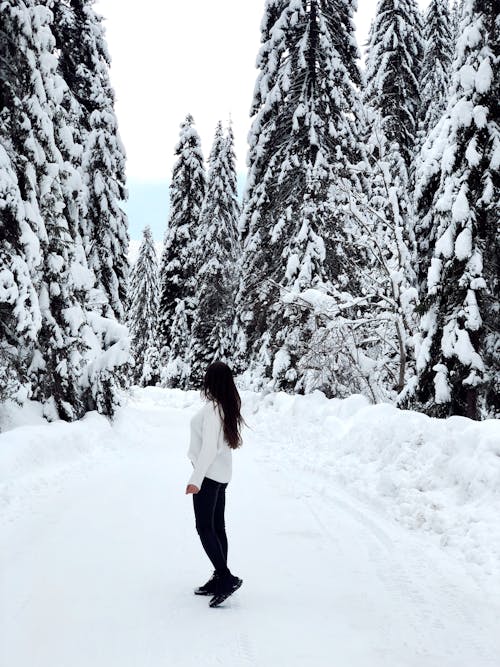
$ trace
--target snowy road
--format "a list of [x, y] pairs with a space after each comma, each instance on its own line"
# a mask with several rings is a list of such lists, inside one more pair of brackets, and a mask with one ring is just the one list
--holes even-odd
[[498, 667], [500, 663], [500, 605], [477, 586], [450, 555], [436, 548], [427, 537], [409, 532], [377, 515], [340, 489], [330, 488], [327, 499], [313, 473], [297, 472], [273, 455], [272, 449], [254, 432], [248, 434], [244, 449], [235, 454], [235, 476], [228, 490], [228, 525], [231, 569], [245, 580], [243, 587], [222, 609], [208, 609], [207, 599], [192, 596], [191, 589], [205, 580], [211, 571], [194, 531], [190, 498], [183, 495], [189, 468], [186, 457], [189, 418], [195, 406], [181, 410], [143, 399], [127, 409], [118, 421], [103, 452], [48, 481], [2, 525], [0, 552], [0, 667], [180, 667], [241, 666], [282, 667]]

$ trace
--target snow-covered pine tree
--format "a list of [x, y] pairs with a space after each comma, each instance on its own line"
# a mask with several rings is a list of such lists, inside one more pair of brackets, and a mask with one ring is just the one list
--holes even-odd
[[23, 76], [19, 77], [10, 91], [15, 101], [16, 113], [11, 116], [11, 135], [16, 143], [13, 158], [28, 218], [39, 239], [41, 253], [37, 253], [36, 272], [33, 276], [41, 313], [41, 323], [28, 371], [32, 381], [33, 396], [44, 403], [47, 416], [73, 419], [83, 413], [79, 382], [83, 368], [81, 330], [85, 319], [78, 298], [72, 272], [75, 247], [68, 226], [63, 177], [67, 167], [58, 145], [58, 130], [65, 126], [61, 104], [65, 84], [56, 73], [57, 62], [51, 28], [52, 13], [44, 6], [34, 2], [22, 2], [15, 7], [3, 5], [3, 18], [10, 22], [11, 46], [23, 68]]
[[[259, 71], [255, 86], [250, 115], [253, 119], [252, 125], [249, 135], [249, 148], [247, 163], [249, 168], [246, 184], [245, 203], [250, 199], [250, 195], [258, 184], [263, 178], [268, 162], [272, 155], [272, 145], [271, 141], [275, 127], [275, 121], [282, 103], [281, 95], [273, 95], [272, 91], [277, 89], [277, 81], [282, 63], [286, 53], [285, 34], [281, 27], [284, 20], [284, 11], [290, 0], [267, 0], [261, 25], [261, 46], [256, 61], [256, 66]], [[253, 211], [246, 204], [243, 208], [239, 225], [240, 233], [244, 239], [248, 235], [251, 215], [258, 215], [258, 211]]]
[[232, 122], [230, 121], [227, 127], [222, 155], [222, 160], [224, 167], [226, 185], [225, 189], [226, 193], [227, 219], [233, 221], [228, 226], [228, 232], [230, 235], [233, 253], [233, 257], [237, 260], [240, 258], [241, 250], [240, 240], [237, 226], [241, 215], [241, 208], [238, 190], [238, 178], [236, 168], [236, 160]]
[[255, 373], [271, 380], [275, 388], [304, 390], [297, 369], [299, 359], [304, 353], [314, 322], [309, 313], [279, 304], [281, 290], [301, 290], [311, 286], [327, 285], [331, 281], [344, 285], [357, 282], [350, 260], [356, 255], [351, 221], [344, 213], [345, 195], [341, 188], [332, 189], [336, 179], [348, 177], [355, 181], [353, 166], [358, 163], [361, 153], [358, 137], [360, 109], [357, 88], [360, 82], [353, 20], [354, 4], [351, 0], [289, 2], [268, 2], [262, 27], [262, 46], [258, 62], [261, 68], [252, 109], [254, 120], [250, 134], [249, 175], [241, 226], [244, 242], [243, 274], [238, 293], [239, 341], [240, 355], [250, 361]]
[[[432, 0], [428, 8], [424, 25], [424, 60], [422, 65], [421, 94], [422, 101], [419, 137], [419, 145], [422, 146], [442, 115], [448, 102], [451, 70], [455, 44], [455, 35], [451, 26], [450, 12], [447, 0]], [[418, 259], [418, 285], [421, 296], [425, 295], [427, 274], [430, 260], [430, 251], [433, 240], [433, 230], [429, 228], [429, 217], [432, 213], [429, 203], [434, 194], [427, 185], [427, 192], [422, 193], [417, 183], [415, 197], [418, 214], [415, 224], [415, 230]], [[456, 3], [455, 11], [458, 16], [460, 3]], [[416, 165], [422, 156], [416, 155]], [[463, 2], [460, 6], [463, 11]]]
[[[24, 357], [23, 377], [28, 375], [32, 381], [32, 396], [44, 402], [47, 416], [72, 419], [95, 407], [110, 415], [117, 403], [115, 369], [126, 362], [126, 332], [116, 326], [112, 332], [107, 321], [86, 312], [94, 277], [88, 269], [78, 228], [86, 207], [82, 202], [81, 153], [74, 115], [78, 105], [57, 70], [59, 53], [55, 46], [52, 4], [27, 1], [1, 4], [1, 28], [8, 38], [1, 44], [2, 77], [0, 126], [7, 137], [5, 145], [15, 172], [22, 205], [25, 224], [20, 227], [32, 284], [32, 304], [37, 310], [36, 340], [27, 346], [20, 330], [18, 350]], [[106, 399], [95, 399], [106, 385]], [[20, 303], [18, 314], [28, 321], [31, 314], [22, 313]], [[10, 200], [8, 207], [11, 213], [15, 204]], [[9, 228], [15, 234], [15, 226]]]
[[421, 95], [421, 117], [420, 130], [423, 142], [440, 118], [447, 104], [448, 98], [451, 65], [454, 53], [454, 39], [451, 24], [450, 11], [448, 0], [431, 0], [425, 16], [423, 36], [424, 36], [424, 56], [422, 64], [420, 85]]
[[415, 386], [410, 388], [410, 404], [434, 416], [465, 415], [473, 418], [498, 414], [500, 390], [500, 335], [499, 330], [500, 274], [499, 201], [500, 133], [498, 120], [500, 116], [499, 51], [499, 17], [495, 3], [478, 0], [466, 0], [457, 49], [450, 100], [446, 111], [424, 147], [417, 179], [427, 215], [427, 227], [432, 231], [430, 264], [425, 291], [424, 310], [421, 321], [421, 340], [417, 361], [418, 378]]
[[190, 331], [195, 308], [196, 286], [196, 276], [203, 261], [205, 249], [198, 244], [199, 224], [200, 214], [205, 194], [206, 179], [200, 139], [194, 127], [193, 117], [189, 114], [181, 125], [180, 138], [175, 150], [177, 158], [173, 171], [170, 187], [170, 206], [169, 217], [160, 266], [160, 300], [158, 324], [162, 366], [162, 382], [170, 386], [188, 387], [189, 370], [187, 360]]
[[56, 41], [58, 57], [58, 70], [69, 86], [62, 101], [70, 126], [60, 133], [62, 152], [80, 175], [79, 180], [73, 172], [66, 176], [70, 196], [66, 198], [67, 210], [78, 223], [69, 220], [71, 233], [75, 241], [75, 257], [78, 263], [72, 273], [87, 313], [88, 322], [84, 334], [86, 368], [83, 380], [84, 402], [87, 407], [111, 415], [121, 402], [120, 395], [128, 380], [126, 369], [130, 361], [128, 350], [128, 331], [113, 320], [123, 317], [128, 267], [127, 254], [128, 241], [127, 222], [120, 205], [125, 196], [124, 183], [124, 152], [118, 135], [112, 90], [109, 81], [109, 60], [101, 19], [93, 11], [93, 0], [65, 0], [55, 3], [49, 1], [54, 17], [52, 26]]
[[0, 401], [9, 398], [17, 398], [21, 400], [28, 393], [27, 380], [27, 370], [39, 329], [41, 320], [37, 295], [32, 280], [34, 270], [33, 261], [36, 257], [39, 246], [38, 241], [26, 218], [24, 204], [22, 200], [16, 175], [4, 145], [10, 143], [10, 137], [4, 136], [7, 107], [5, 98], [0, 101], [0, 278]]
[[[40, 240], [37, 235], [38, 227], [23, 199], [17, 172], [23, 150], [23, 134], [20, 128], [23, 122], [20, 94], [21, 83], [24, 79], [27, 55], [21, 51], [18, 35], [29, 27], [30, 21], [27, 7], [23, 4], [15, 6], [10, 3], [1, 3], [0, 9], [0, 238], [0, 399], [15, 398], [22, 400], [29, 391], [28, 370], [41, 322], [38, 298], [34, 282], [36, 268], [41, 263]], [[25, 165], [22, 161], [21, 168], [22, 180]]]
[[464, 0], [454, 0], [451, 11], [451, 21], [452, 43], [452, 52], [454, 55], [456, 43], [458, 39], [459, 35], [460, 26], [464, 11]]
[[200, 233], [198, 239], [204, 249], [204, 261], [197, 274], [197, 305], [191, 329], [189, 354], [190, 384], [195, 387], [201, 387], [207, 365], [216, 359], [232, 363], [232, 327], [234, 319], [234, 302], [236, 283], [237, 237], [237, 225], [240, 212], [237, 190], [237, 179], [235, 167], [234, 140], [231, 126], [225, 137], [220, 121], [216, 128], [215, 136], [209, 159], [209, 166], [206, 193], [201, 212], [199, 225]]
[[382, 129], [389, 142], [397, 144], [409, 170], [414, 157], [420, 109], [419, 76], [423, 55], [422, 32], [422, 21], [416, 0], [378, 0], [375, 20], [372, 24], [367, 54], [365, 100], [369, 106], [378, 111], [382, 122]]
[[156, 337], [159, 295], [158, 266], [153, 237], [150, 227], [146, 226], [143, 232], [143, 237], [139, 250], [138, 258], [133, 269], [130, 284], [128, 319], [131, 341], [132, 354], [135, 361], [135, 365], [132, 370], [132, 379], [134, 383], [143, 386], [159, 382], [159, 367], [154, 365], [158, 361], [157, 342]]
[[[416, 295], [414, 217], [413, 190], [414, 160], [419, 138], [419, 116], [421, 112], [420, 79], [424, 49], [422, 19], [416, 0], [378, 0], [376, 16], [371, 28], [367, 54], [366, 84], [364, 93], [368, 122], [369, 161], [372, 175], [369, 181], [368, 198], [372, 215], [368, 217], [371, 234], [378, 250], [368, 283], [373, 279], [380, 282], [380, 289], [387, 306], [386, 315], [393, 320], [397, 334], [396, 339], [392, 338], [393, 331], [388, 331], [388, 345], [384, 353], [400, 360], [398, 377], [393, 380], [392, 388], [401, 391], [411, 372], [414, 357], [412, 331], [415, 324], [412, 312]], [[367, 287], [369, 293], [374, 285]], [[433, 65], [429, 62], [429, 73]]]
[[[259, 287], [259, 279], [253, 285], [250, 280], [250, 271], [244, 267], [251, 264], [253, 254], [258, 252], [261, 244], [261, 234], [257, 235], [257, 231], [261, 223], [259, 207], [265, 203], [263, 197], [259, 206], [255, 206], [257, 188], [263, 183], [264, 175], [275, 148], [273, 137], [276, 132], [276, 120], [279, 116], [282, 100], [281, 95], [272, 93], [280, 90], [277, 81], [286, 52], [285, 34], [281, 27], [284, 19], [284, 11], [290, 0], [266, 0], [264, 14], [261, 23], [261, 47], [256, 59], [256, 66], [259, 71], [255, 86], [250, 115], [253, 119], [251, 129], [248, 137], [249, 147], [247, 158], [248, 170], [242, 212], [239, 223], [240, 238], [245, 245], [241, 259], [242, 267], [237, 294], [237, 316], [234, 327], [235, 335], [235, 354], [233, 362], [238, 370], [245, 371], [254, 355], [252, 348], [261, 335], [265, 333], [265, 312], [257, 306], [253, 307], [248, 296], [248, 290], [253, 292]], [[267, 268], [262, 265], [261, 271], [264, 276]], [[250, 246], [250, 238], [254, 239]]]
[[[387, 369], [391, 364], [398, 369], [392, 374], [386, 374], [381, 393], [384, 398], [394, 398], [394, 394], [403, 390], [414, 365], [413, 336], [416, 325], [414, 310], [417, 296], [415, 262], [416, 252], [413, 226], [414, 210], [407, 166], [396, 142], [390, 142], [384, 134], [382, 118], [379, 111], [367, 107], [368, 126], [367, 146], [369, 157], [370, 178], [366, 190], [351, 208], [362, 229], [362, 242], [365, 247], [369, 261], [362, 272], [365, 296], [370, 295], [370, 304], [366, 311], [369, 324], [366, 330], [360, 326], [360, 331], [365, 331], [365, 339], [373, 341], [373, 347], [368, 346], [364, 354], [375, 358], [377, 365]], [[388, 325], [383, 335], [379, 332], [370, 332], [370, 328], [378, 326], [377, 320], [387, 321]]]
[[126, 199], [125, 181], [125, 152], [119, 136], [114, 106], [114, 95], [109, 78], [109, 57], [101, 18], [93, 8], [94, 0], [62, 0], [52, 5], [55, 15], [54, 26], [59, 54], [59, 69], [73, 96], [80, 106], [79, 121], [75, 130], [83, 147], [82, 165], [85, 188], [86, 215], [81, 218], [81, 233], [89, 266], [94, 273], [97, 287], [103, 291], [103, 298], [95, 306], [105, 316], [115, 316], [120, 322], [124, 316], [128, 267], [128, 232], [126, 216], [120, 204]]

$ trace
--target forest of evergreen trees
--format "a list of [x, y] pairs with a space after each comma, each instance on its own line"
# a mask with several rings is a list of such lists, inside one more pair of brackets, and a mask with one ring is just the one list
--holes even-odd
[[138, 259], [127, 281], [127, 224], [120, 205], [124, 198], [124, 155], [117, 132], [103, 31], [89, 0], [1, 2], [0, 239], [0, 384], [3, 398], [29, 396], [45, 403], [47, 414], [74, 420], [90, 408], [111, 414], [126, 383], [198, 389], [209, 361], [227, 360], [239, 374], [242, 386], [261, 390], [320, 391], [339, 398], [358, 393], [442, 418], [454, 414], [478, 418], [498, 416], [500, 408], [499, 78], [499, 17], [494, 0], [431, 0], [424, 16], [415, 0], [378, 0], [362, 72], [355, 35], [355, 0], [266, 0], [257, 64], [258, 74], [251, 109], [247, 182], [242, 204], [237, 195], [233, 129], [217, 124], [207, 169], [192, 116], [182, 122], [171, 182], [169, 218], [161, 257], [158, 262], [150, 229], [145, 229]]

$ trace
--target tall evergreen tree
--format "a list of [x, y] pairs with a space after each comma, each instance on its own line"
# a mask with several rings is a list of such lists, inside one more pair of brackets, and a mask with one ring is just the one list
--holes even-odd
[[[31, 380], [31, 395], [43, 402], [47, 416], [71, 419], [81, 416], [86, 409], [96, 409], [111, 414], [116, 404], [115, 377], [116, 367], [125, 363], [126, 349], [123, 331], [103, 318], [94, 318], [88, 310], [94, 276], [88, 268], [79, 227], [86, 211], [83, 198], [81, 146], [75, 120], [78, 103], [60, 75], [59, 56], [54, 37], [54, 14], [49, 3], [22, 0], [16, 3], [4, 2], [0, 4], [2, 30], [8, 38], [1, 42], [2, 87], [0, 95], [0, 132], [15, 178], [11, 174], [5, 191], [9, 193], [5, 211], [9, 234], [2, 242], [3, 254], [16, 267], [19, 297], [15, 315], [24, 320], [24, 327], [18, 327], [18, 357], [24, 356], [20, 375]], [[21, 264], [20, 248], [23, 248], [32, 287], [27, 284], [27, 273], [23, 270], [24, 287], [20, 290]], [[21, 311], [21, 303], [29, 306], [27, 313]]]
[[421, 131], [424, 139], [432, 128], [436, 125], [446, 107], [448, 99], [450, 72], [454, 51], [454, 42], [448, 0], [432, 0], [425, 15], [424, 32], [424, 55], [420, 85], [421, 89]]
[[367, 55], [365, 99], [369, 106], [378, 111], [382, 122], [382, 129], [389, 142], [397, 144], [408, 169], [411, 167], [414, 155], [420, 108], [419, 76], [423, 55], [421, 15], [415, 0], [378, 0], [375, 20], [372, 24]]
[[227, 229], [230, 236], [234, 259], [238, 260], [240, 256], [241, 252], [240, 240], [238, 230], [238, 226], [241, 215], [241, 208], [238, 190], [238, 178], [236, 168], [236, 160], [232, 122], [230, 121], [226, 132], [222, 154], [222, 161], [224, 169], [226, 210], [227, 210], [226, 217], [228, 221]]
[[33, 270], [33, 250], [38, 249], [38, 241], [26, 220], [24, 205], [22, 201], [16, 176], [9, 157], [3, 146], [7, 141], [0, 129], [0, 387], [0, 400], [16, 396], [27, 383], [27, 367], [40, 326], [40, 315], [38, 299], [32, 280]]
[[128, 320], [130, 332], [132, 353], [135, 363], [132, 373], [133, 382], [142, 386], [156, 383], [159, 379], [159, 367], [153, 367], [158, 360], [157, 342], [156, 338], [159, 294], [158, 266], [155, 247], [150, 227], [148, 225], [143, 232], [143, 238], [139, 250], [138, 258], [133, 268], [130, 285]]
[[197, 254], [204, 259], [199, 267], [197, 277], [197, 305], [191, 330], [189, 360], [191, 386], [200, 387], [208, 364], [215, 360], [230, 361], [232, 356], [232, 326], [234, 319], [234, 305], [237, 250], [237, 225], [240, 211], [238, 199], [232, 128], [225, 137], [220, 121], [217, 126], [214, 141], [210, 155], [206, 194], [201, 211], [198, 240], [201, 248]]
[[[422, 66], [422, 110], [420, 126], [420, 144], [424, 144], [430, 132], [441, 118], [448, 103], [451, 70], [455, 41], [455, 37], [452, 30], [447, 0], [433, 0], [428, 8], [424, 28], [424, 60]], [[433, 191], [427, 183], [425, 194], [421, 192], [420, 183], [416, 183], [415, 200], [418, 213], [415, 222], [415, 230], [418, 259], [418, 285], [421, 296], [425, 296], [427, 275], [435, 230], [431, 226], [432, 207], [428, 206], [428, 201], [435, 193], [436, 182]], [[417, 154], [416, 163], [420, 162], [421, 156]], [[458, 4], [454, 10], [458, 13]]]
[[87, 289], [85, 300], [89, 322], [87, 333], [86, 405], [90, 409], [96, 409], [111, 415], [120, 402], [121, 389], [127, 384], [126, 368], [129, 362], [126, 329], [116, 325], [113, 320], [123, 320], [128, 269], [128, 241], [127, 220], [120, 203], [125, 199], [125, 153], [119, 136], [114, 108], [114, 95], [109, 78], [109, 59], [102, 21], [93, 8], [94, 0], [65, 0], [55, 3], [48, 0], [54, 17], [53, 26], [58, 55], [58, 70], [68, 86], [69, 93], [64, 96], [62, 103], [72, 127], [61, 138], [73, 137], [75, 149], [70, 149], [68, 159], [78, 168], [81, 175], [81, 188], [78, 198], [76, 188], [80, 185], [73, 175], [68, 181], [74, 186], [66, 206], [73, 209], [78, 217], [78, 229], [73, 229], [78, 267], [72, 274], [80, 276], [80, 289]]
[[353, 247], [351, 223], [344, 212], [345, 196], [341, 188], [332, 188], [336, 180], [348, 178], [354, 181], [353, 166], [358, 163], [361, 153], [358, 137], [360, 106], [356, 90], [360, 82], [353, 19], [354, 3], [349, 0], [289, 2], [268, 2], [262, 26], [262, 46], [258, 62], [261, 67], [252, 108], [254, 119], [250, 135], [249, 174], [241, 225], [244, 241], [243, 274], [238, 295], [240, 357], [250, 359], [254, 366], [278, 388], [301, 389], [301, 380], [296, 369], [311, 327], [310, 317], [292, 308], [282, 309], [279, 303], [280, 289], [298, 290], [334, 281], [344, 285], [355, 278], [346, 259]]
[[[279, 92], [278, 76], [286, 53], [285, 33], [282, 27], [286, 18], [284, 12], [290, 0], [267, 0], [261, 25], [261, 46], [256, 61], [256, 66], [259, 71], [254, 91], [254, 95], [250, 112], [253, 121], [249, 137], [249, 149], [247, 161], [249, 169], [246, 184], [245, 202], [249, 201], [251, 193], [262, 180], [273, 151], [272, 137], [276, 127], [275, 122], [282, 104], [282, 98]], [[243, 209], [240, 224], [240, 231], [244, 239], [249, 233], [249, 225], [253, 214], [246, 203]], [[257, 210], [254, 215], [259, 215]]]
[[384, 343], [375, 336], [366, 335], [367, 339], [372, 339], [379, 356], [399, 359], [399, 374], [386, 389], [391, 388], [399, 392], [404, 388], [409, 374], [413, 373], [414, 360], [413, 337], [415, 326], [414, 306], [417, 295], [416, 262], [416, 246], [413, 227], [414, 211], [410, 181], [407, 167], [400, 153], [398, 143], [389, 141], [384, 132], [384, 125], [379, 111], [367, 107], [368, 125], [367, 143], [369, 159], [370, 179], [363, 197], [359, 199], [358, 214], [364, 214], [363, 235], [370, 259], [364, 271], [364, 293], [378, 295], [370, 304], [367, 316], [374, 317], [377, 311], [393, 325], [386, 335]]
[[20, 389], [29, 390], [28, 369], [35, 343], [41, 324], [41, 317], [35, 281], [36, 271], [41, 262], [40, 245], [37, 222], [23, 199], [22, 184], [17, 175], [20, 166], [22, 176], [26, 165], [20, 163], [20, 156], [23, 152], [23, 118], [21, 88], [25, 83], [27, 55], [21, 50], [20, 35], [29, 28], [30, 20], [28, 9], [24, 3], [15, 6], [10, 3], [0, 3], [0, 387], [0, 399], [18, 397]]
[[41, 324], [29, 370], [33, 384], [33, 397], [44, 402], [47, 415], [71, 419], [83, 415], [83, 408], [79, 388], [83, 366], [81, 330], [85, 320], [72, 273], [75, 248], [69, 229], [65, 199], [63, 175], [67, 167], [60, 150], [58, 131], [64, 128], [63, 110], [60, 105], [60, 96], [65, 84], [56, 73], [57, 63], [51, 26], [52, 14], [47, 8], [36, 3], [22, 3], [12, 26], [22, 61], [24, 60], [25, 74], [17, 91], [18, 111], [12, 131], [18, 142], [18, 174], [23, 171], [21, 186], [40, 240], [41, 259], [35, 279], [41, 314]]
[[452, 52], [455, 53], [455, 48], [459, 35], [461, 21], [464, 13], [464, 0], [454, 0], [452, 7], [451, 14], [452, 45]]
[[458, 414], [474, 417], [498, 414], [500, 390], [500, 341], [499, 326], [500, 278], [499, 198], [500, 134], [498, 122], [500, 93], [498, 60], [499, 46], [498, 14], [493, 3], [476, 0], [466, 0], [458, 42], [451, 96], [447, 109], [423, 150], [423, 160], [418, 172], [419, 190], [431, 237], [431, 260], [426, 284], [423, 315], [421, 321], [421, 342], [417, 361], [418, 379], [413, 391], [413, 405], [436, 417]]
[[63, 0], [53, 4], [55, 16], [54, 26], [59, 52], [59, 69], [73, 96], [78, 101], [79, 109], [73, 109], [79, 141], [83, 147], [82, 164], [84, 177], [86, 214], [81, 217], [81, 232], [89, 265], [95, 275], [97, 287], [102, 290], [104, 298], [99, 310], [105, 316], [112, 315], [121, 321], [124, 315], [128, 266], [128, 233], [126, 216], [120, 204], [126, 198], [125, 181], [125, 152], [119, 136], [114, 105], [114, 95], [109, 78], [110, 59], [105, 40], [101, 17], [93, 9], [94, 0]]
[[199, 230], [199, 218], [205, 194], [206, 180], [203, 158], [199, 136], [194, 127], [193, 117], [189, 114], [181, 125], [180, 139], [175, 149], [177, 160], [174, 166], [170, 189], [170, 212], [161, 261], [160, 280], [159, 335], [161, 343], [162, 364], [166, 367], [162, 381], [172, 386], [187, 387], [189, 372], [187, 364], [187, 353], [196, 297], [196, 277], [200, 259], [196, 247], [196, 241]]

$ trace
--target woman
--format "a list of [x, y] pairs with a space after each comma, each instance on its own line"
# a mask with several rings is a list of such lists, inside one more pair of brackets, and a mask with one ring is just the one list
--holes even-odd
[[214, 568], [214, 573], [209, 581], [195, 590], [195, 594], [212, 596], [210, 607], [216, 607], [241, 586], [243, 580], [231, 574], [227, 564], [228, 543], [225, 528], [224, 514], [225, 508], [225, 490], [231, 478], [232, 466], [232, 450], [241, 446], [241, 400], [230, 368], [222, 362], [213, 362], [205, 373], [203, 392], [206, 402], [202, 409], [191, 419], [191, 436], [188, 454], [194, 468], [186, 489], [186, 494], [193, 494], [193, 503], [197, 530], [204, 549]]

